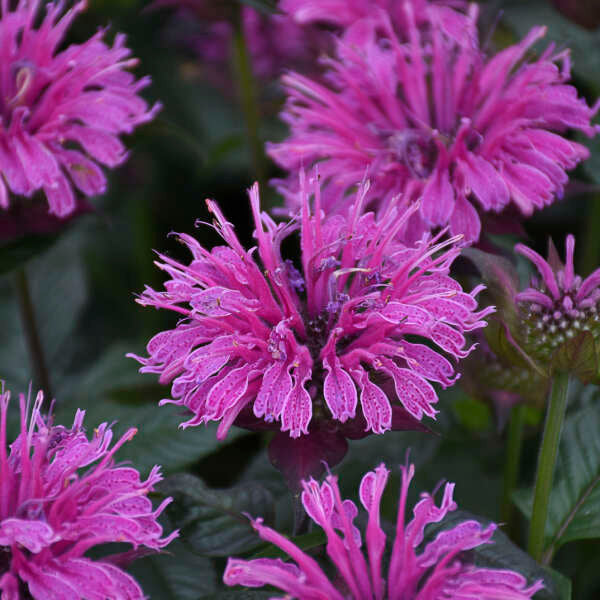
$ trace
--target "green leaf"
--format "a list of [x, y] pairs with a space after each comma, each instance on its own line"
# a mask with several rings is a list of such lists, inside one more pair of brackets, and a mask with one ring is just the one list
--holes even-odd
[[[72, 357], [74, 349], [70, 343], [88, 297], [86, 276], [81, 257], [81, 251], [84, 238], [78, 231], [72, 231], [63, 236], [47, 253], [38, 256], [27, 265], [26, 272], [40, 336], [55, 393], [61, 385], [61, 374], [65, 365]], [[0, 315], [3, 358], [0, 368], [0, 376], [15, 393], [26, 390], [32, 378], [32, 374], [13, 282], [6, 276], [0, 283]]]
[[555, 570], [548, 567], [543, 568], [549, 573], [556, 587], [557, 597], [560, 600], [571, 600], [572, 596], [572, 583], [570, 579], [561, 573]]
[[182, 538], [194, 552], [209, 556], [235, 556], [253, 549], [262, 543], [252, 527], [248, 516], [264, 518], [268, 523], [274, 520], [274, 500], [270, 491], [259, 483], [249, 482], [226, 489], [216, 490], [208, 488], [202, 480], [190, 474], [181, 473], [170, 477], [160, 484], [160, 491], [166, 495], [173, 496], [175, 501], [166, 509], [174, 525], [180, 529]]
[[[553, 488], [550, 500], [548, 519], [545, 534], [546, 539], [544, 561], [549, 563], [554, 552], [567, 542], [581, 539], [600, 538], [600, 435], [600, 417], [597, 404], [568, 417], [562, 434]], [[532, 490], [522, 490], [515, 494], [514, 501], [527, 518], [531, 518], [532, 506]]]
[[58, 235], [31, 235], [0, 246], [0, 274], [12, 271], [21, 266], [26, 262], [50, 248], [54, 242], [58, 239]]
[[[85, 422], [90, 429], [107, 420], [117, 421], [113, 429], [116, 436], [121, 435], [130, 427], [136, 427], [138, 431], [136, 437], [121, 448], [117, 456], [118, 460], [129, 460], [144, 475], [156, 464], [161, 465], [163, 472], [167, 474], [181, 469], [212, 453], [225, 443], [216, 439], [216, 424], [184, 430], [178, 427], [185, 418], [178, 407], [170, 405], [159, 407], [158, 402], [166, 392], [165, 387], [147, 384], [147, 379], [138, 373], [138, 364], [133, 360], [125, 357], [126, 352], [132, 348], [126, 344], [117, 344], [109, 349], [86, 372], [72, 376], [64, 387], [56, 413], [56, 422], [68, 423], [72, 421], [75, 410], [81, 408], [86, 410]], [[228, 443], [243, 433], [243, 430], [233, 429], [227, 439]]]
[[140, 584], [145, 594], [153, 598], [164, 600], [197, 600], [216, 591], [217, 574], [210, 559], [196, 555], [190, 552], [181, 541], [175, 539], [162, 553], [149, 556], [134, 562], [128, 569]]
[[[309, 533], [290, 538], [294, 545], [304, 551], [310, 550], [317, 547], [327, 544], [327, 538], [325, 532], [319, 528]], [[251, 556], [251, 559], [262, 558], [280, 558], [288, 561], [290, 556], [279, 547], [273, 544], [267, 544], [262, 548]]]

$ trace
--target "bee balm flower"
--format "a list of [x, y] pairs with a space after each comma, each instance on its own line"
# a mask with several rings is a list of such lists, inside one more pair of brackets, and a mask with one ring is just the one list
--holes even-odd
[[409, 34], [399, 37], [387, 12], [381, 10], [355, 24], [356, 31], [338, 41], [336, 57], [329, 60], [326, 85], [296, 73], [287, 74], [282, 80], [289, 96], [282, 117], [292, 129], [288, 140], [270, 146], [270, 154], [278, 164], [291, 172], [290, 181], [279, 186], [294, 209], [297, 205], [296, 176], [297, 168], [319, 162], [320, 172], [327, 186], [327, 211], [344, 211], [349, 206], [345, 194], [367, 171], [373, 183], [368, 200], [380, 210], [400, 196], [407, 202], [421, 201], [418, 216], [412, 219], [407, 237], [414, 240], [430, 228], [449, 227], [452, 234], [463, 234], [468, 242], [480, 238], [480, 212], [500, 212], [512, 205], [526, 217], [560, 197], [568, 178], [566, 172], [590, 154], [585, 147], [562, 136], [569, 130], [578, 130], [591, 137], [598, 129], [589, 123], [600, 102], [591, 109], [568, 83], [570, 73], [568, 50], [556, 53], [552, 45], [531, 63], [526, 58], [527, 51], [546, 33], [543, 27], [535, 27], [521, 42], [488, 59], [477, 47], [462, 44], [444, 31], [441, 21], [432, 14], [431, 27], [425, 31], [418, 26], [412, 2], [401, 2]]
[[406, 503], [409, 485], [414, 473], [414, 466], [402, 467], [402, 482], [395, 536], [386, 577], [382, 571], [383, 556], [386, 548], [386, 536], [380, 525], [380, 505], [389, 472], [383, 464], [363, 477], [359, 492], [360, 501], [368, 515], [364, 549], [361, 533], [353, 522], [358, 513], [356, 505], [350, 500], [342, 501], [336, 477], [329, 475], [321, 486], [313, 479], [303, 482], [302, 503], [307, 514], [327, 535], [327, 554], [332, 564], [327, 573], [336, 573], [332, 582], [317, 562], [285, 537], [262, 523], [262, 518], [251, 522], [262, 539], [281, 548], [290, 558], [290, 562], [265, 558], [248, 561], [230, 558], [223, 577], [226, 584], [253, 587], [271, 585], [285, 593], [285, 598], [295, 599], [368, 600], [469, 600], [473, 598], [484, 600], [528, 600], [544, 586], [540, 580], [528, 587], [525, 578], [517, 572], [476, 567], [467, 560], [463, 552], [490, 542], [496, 527], [493, 523], [484, 529], [477, 521], [468, 520], [440, 533], [431, 541], [423, 545], [425, 526], [437, 523], [457, 507], [453, 499], [454, 484], [446, 484], [441, 505], [437, 506], [432, 495], [423, 493], [413, 512], [414, 518], [406, 524]]
[[[194, 415], [184, 426], [219, 421], [218, 437], [223, 437], [241, 412], [249, 408], [255, 417], [273, 424], [293, 437], [309, 433], [309, 424], [327, 418], [342, 423], [360, 418], [366, 431], [381, 433], [392, 428], [395, 412], [411, 423], [436, 414], [437, 395], [430, 381], [449, 387], [456, 379], [453, 366], [442, 353], [458, 359], [469, 354], [463, 333], [486, 325], [482, 319], [494, 309], [477, 311], [476, 295], [482, 286], [467, 294], [448, 274], [451, 263], [459, 253], [458, 240], [425, 237], [410, 248], [395, 242], [397, 232], [414, 209], [399, 214], [394, 206], [379, 222], [372, 213], [362, 214], [362, 204], [369, 185], [363, 185], [347, 218], [338, 215], [325, 220], [321, 211], [318, 185], [314, 187], [315, 209], [311, 214], [309, 194], [301, 180], [303, 203], [299, 219], [280, 226], [260, 211], [257, 185], [249, 191], [258, 242], [257, 252], [244, 250], [219, 208], [210, 200], [207, 205], [216, 218], [216, 227], [227, 244], [208, 251], [189, 235], [179, 235], [192, 254], [192, 262], [187, 266], [161, 254], [157, 265], [171, 276], [160, 293], [148, 287], [137, 301], [141, 304], [171, 310], [183, 317], [174, 329], [159, 333], [147, 344], [148, 357], [135, 357], [143, 365], [141, 372], [160, 373], [160, 383], [172, 383], [172, 398], [166, 401], [187, 407]], [[281, 240], [300, 227], [300, 269], [280, 255]], [[390, 403], [382, 385], [390, 382], [400, 402]], [[422, 342], [433, 342], [435, 350]]]
[[117, 35], [112, 48], [102, 41], [104, 31], [100, 31], [81, 45], [71, 45], [62, 50], [58, 48], [74, 18], [85, 8], [85, 1], [78, 2], [65, 13], [64, 2], [44, 4], [45, 15], [36, 29], [41, 2], [20, 0], [12, 11], [8, 0], [3, 0], [0, 6], [0, 148], [0, 207], [7, 209], [11, 195], [31, 196], [40, 189], [46, 194], [51, 214], [64, 218], [76, 209], [75, 188], [86, 196], [104, 193], [107, 181], [98, 163], [114, 168], [126, 159], [127, 153], [118, 136], [123, 133], [131, 133], [136, 126], [152, 119], [160, 107], [156, 105], [150, 109], [137, 93], [149, 83], [149, 78], [136, 79], [126, 69], [136, 64], [137, 60], [131, 58], [123, 35]]
[[165, 500], [155, 511], [146, 495], [161, 478], [158, 466], [152, 470], [147, 480], [142, 481], [135, 468], [115, 466], [113, 457], [118, 448], [132, 438], [137, 430], [131, 429], [111, 447], [112, 431], [106, 423], [99, 425], [90, 441], [82, 428], [85, 411], [77, 411], [72, 428], [55, 426], [41, 416], [42, 393], [38, 394], [28, 423], [28, 409], [24, 397], [20, 396], [21, 432], [7, 451], [6, 423], [10, 392], [0, 393], [0, 589], [2, 598], [7, 600], [59, 598], [69, 600], [88, 598], [127, 598], [131, 600], [141, 600], [145, 597], [136, 581], [109, 560], [92, 560], [84, 554], [93, 547], [112, 542], [123, 542], [156, 550], [166, 546], [178, 533], [162, 538], [162, 529], [156, 519], [171, 499]]

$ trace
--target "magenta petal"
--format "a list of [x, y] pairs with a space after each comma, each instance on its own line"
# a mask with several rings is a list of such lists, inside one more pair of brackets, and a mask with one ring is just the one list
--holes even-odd
[[450, 177], [447, 169], [436, 169], [425, 188], [423, 192], [420, 211], [424, 219], [432, 226], [443, 226], [447, 224], [455, 209], [455, 193], [450, 182]]

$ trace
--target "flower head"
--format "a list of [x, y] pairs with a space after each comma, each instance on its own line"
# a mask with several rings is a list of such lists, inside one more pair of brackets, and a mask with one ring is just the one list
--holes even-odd
[[544, 260], [538, 253], [522, 244], [515, 245], [515, 251], [529, 259], [536, 266], [540, 276], [532, 278], [531, 287], [517, 294], [514, 300], [520, 305], [526, 325], [527, 340], [526, 345], [528, 349], [533, 349], [536, 355], [546, 357], [559, 346], [583, 332], [588, 330], [596, 340], [600, 334], [600, 315], [598, 315], [600, 298], [600, 268], [584, 279], [574, 273], [574, 253], [575, 239], [573, 235], [568, 235], [566, 239], [566, 255], [564, 265], [559, 259], [554, 246], [550, 245], [548, 261]]
[[[422, 202], [405, 235], [412, 240], [431, 228], [449, 226], [451, 234], [463, 233], [468, 241], [479, 239], [481, 226], [479, 211], [500, 212], [512, 205], [526, 216], [560, 198], [567, 180], [566, 172], [589, 154], [584, 146], [561, 136], [571, 128], [593, 137], [598, 128], [589, 124], [600, 103], [591, 109], [568, 83], [570, 71], [568, 51], [556, 52], [551, 44], [533, 63], [526, 60], [527, 51], [545, 34], [545, 27], [535, 27], [522, 41], [487, 59], [478, 47], [460, 43], [446, 32], [438, 16], [430, 12], [431, 26], [425, 30], [419, 27], [412, 2], [398, 2], [406, 18], [407, 35], [398, 34], [391, 16], [382, 9], [355, 23], [338, 42], [336, 56], [328, 61], [327, 83], [323, 84], [294, 72], [286, 75], [282, 80], [289, 96], [282, 117], [291, 127], [291, 136], [281, 143], [269, 145], [272, 158], [291, 173], [289, 182], [280, 182], [280, 188], [294, 209], [298, 204], [295, 186], [297, 168], [318, 162], [327, 189], [327, 211], [345, 211], [348, 205], [345, 193], [367, 172], [373, 183], [368, 200], [381, 210], [401, 196], [405, 202]], [[475, 28], [475, 12], [469, 15]]]
[[152, 119], [160, 107], [156, 105], [150, 109], [137, 93], [151, 81], [146, 77], [137, 81], [126, 69], [137, 63], [125, 46], [125, 36], [118, 34], [111, 48], [102, 41], [104, 31], [100, 31], [84, 43], [58, 50], [67, 30], [78, 13], [85, 9], [85, 0], [79, 1], [65, 13], [63, 2], [45, 4], [41, 23], [35, 28], [42, 2], [21, 0], [12, 11], [8, 0], [1, 0], [0, 9], [0, 162], [0, 207], [8, 208], [10, 193], [30, 197], [39, 190], [43, 190], [48, 200], [50, 212], [60, 217], [68, 215], [76, 209], [74, 187], [86, 196], [104, 193], [107, 181], [98, 163], [112, 168], [126, 160], [127, 153], [118, 136], [123, 133], [131, 133], [136, 126]]
[[291, 562], [265, 558], [248, 561], [230, 558], [224, 576], [225, 584], [253, 587], [271, 585], [287, 594], [284, 598], [347, 600], [442, 600], [448, 598], [455, 600], [510, 598], [514, 600], [527, 600], [544, 587], [540, 580], [528, 587], [526, 579], [517, 572], [476, 567], [465, 559], [463, 552], [490, 542], [497, 525], [492, 524], [484, 529], [477, 521], [468, 520], [438, 534], [433, 540], [423, 544], [427, 525], [439, 522], [458, 505], [452, 500], [454, 484], [446, 484], [441, 505], [437, 506], [433, 497], [426, 493], [421, 494], [421, 499], [413, 509], [414, 518], [406, 524], [406, 503], [409, 485], [414, 474], [414, 466], [402, 467], [402, 480], [395, 539], [392, 545], [387, 577], [382, 572], [383, 555], [386, 549], [386, 536], [380, 525], [380, 504], [389, 473], [383, 464], [363, 477], [359, 492], [360, 501], [368, 515], [364, 549], [361, 533], [353, 522], [358, 513], [356, 505], [350, 500], [342, 501], [336, 477], [331, 475], [321, 485], [313, 479], [303, 482], [302, 503], [307, 514], [327, 535], [327, 553], [336, 575], [332, 582], [316, 561], [282, 535], [263, 524], [261, 519], [254, 520], [253, 525], [262, 539], [281, 548], [290, 558]]
[[[457, 240], [426, 236], [410, 248], [395, 242], [397, 232], [414, 209], [399, 214], [395, 206], [378, 222], [372, 213], [361, 213], [368, 184], [363, 185], [348, 216], [325, 219], [321, 212], [318, 184], [314, 186], [315, 210], [311, 214], [308, 188], [302, 179], [302, 211], [296, 222], [278, 225], [260, 211], [257, 184], [249, 192], [256, 227], [257, 251], [244, 249], [218, 207], [209, 200], [208, 207], [215, 216], [217, 229], [227, 244], [208, 251], [188, 235], [179, 236], [194, 258], [188, 266], [161, 254], [157, 265], [171, 276], [162, 293], [147, 288], [138, 300], [140, 304], [173, 310], [184, 317], [174, 329], [157, 334], [147, 345], [148, 358], [136, 357], [143, 365], [141, 371], [159, 373], [161, 383], [173, 382], [170, 402], [188, 407], [195, 415], [184, 425], [195, 425], [213, 420], [221, 422], [218, 434], [222, 438], [243, 409], [250, 406], [255, 417], [270, 423], [277, 421], [293, 438], [307, 432], [312, 419], [332, 418], [341, 423], [356, 418], [358, 395], [366, 429], [379, 434], [391, 428], [394, 410], [381, 386], [391, 382], [407, 416], [419, 422], [424, 415], [434, 418], [437, 395], [429, 380], [449, 387], [456, 379], [453, 366], [439, 351], [458, 359], [468, 354], [463, 333], [486, 325], [482, 319], [494, 309], [477, 312], [476, 296], [482, 286], [467, 294], [447, 273], [459, 250]], [[299, 226], [301, 258], [298, 267], [280, 255], [281, 241]], [[421, 341], [437, 344], [436, 351]]]
[[43, 396], [39, 392], [28, 420], [29, 402], [20, 395], [21, 431], [7, 453], [7, 416], [10, 392], [0, 393], [0, 589], [2, 597], [8, 600], [60, 598], [75, 600], [82, 598], [127, 598], [132, 600], [145, 598], [142, 591], [134, 579], [119, 568], [109, 559], [93, 560], [85, 555], [92, 547], [112, 542], [123, 542], [156, 550], [166, 546], [178, 533], [162, 538], [162, 529], [156, 519], [171, 499], [165, 500], [155, 511], [146, 495], [161, 478], [159, 467], [154, 467], [147, 480], [141, 481], [138, 471], [131, 467], [115, 466], [113, 457], [118, 448], [132, 438], [137, 430], [131, 429], [111, 447], [112, 432], [107, 423], [100, 424], [89, 441], [82, 426], [85, 412], [78, 409], [72, 427], [56, 426], [43, 418], [40, 412]]

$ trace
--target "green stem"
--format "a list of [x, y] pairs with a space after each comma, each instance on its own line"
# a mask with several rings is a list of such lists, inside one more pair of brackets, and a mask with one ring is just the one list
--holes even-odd
[[526, 411], [526, 405], [521, 402], [512, 408], [508, 429], [506, 458], [504, 468], [503, 495], [502, 499], [501, 516], [502, 520], [506, 525], [506, 530], [509, 536], [514, 538], [517, 533], [516, 523], [514, 522], [515, 516], [514, 506], [512, 500], [512, 495], [516, 487], [518, 481], [520, 469], [523, 434]]
[[528, 551], [538, 562], [543, 558], [545, 530], [551, 490], [561, 431], [566, 410], [569, 379], [569, 373], [558, 372], [554, 377], [548, 405], [542, 441], [539, 453], [535, 485], [532, 519], [530, 525]]
[[39, 388], [43, 390], [46, 398], [53, 398], [52, 391], [48, 369], [38, 327], [26, 272], [24, 268], [21, 268], [16, 271], [15, 278], [15, 285], [20, 315], [25, 335], [32, 368], [34, 372], [34, 376], [35, 382]]
[[261, 186], [265, 181], [265, 161], [264, 148], [260, 136], [260, 110], [256, 82], [254, 75], [243, 29], [241, 8], [235, 23], [235, 28], [232, 43], [232, 50], [233, 64], [240, 102], [245, 120], [254, 176]]

